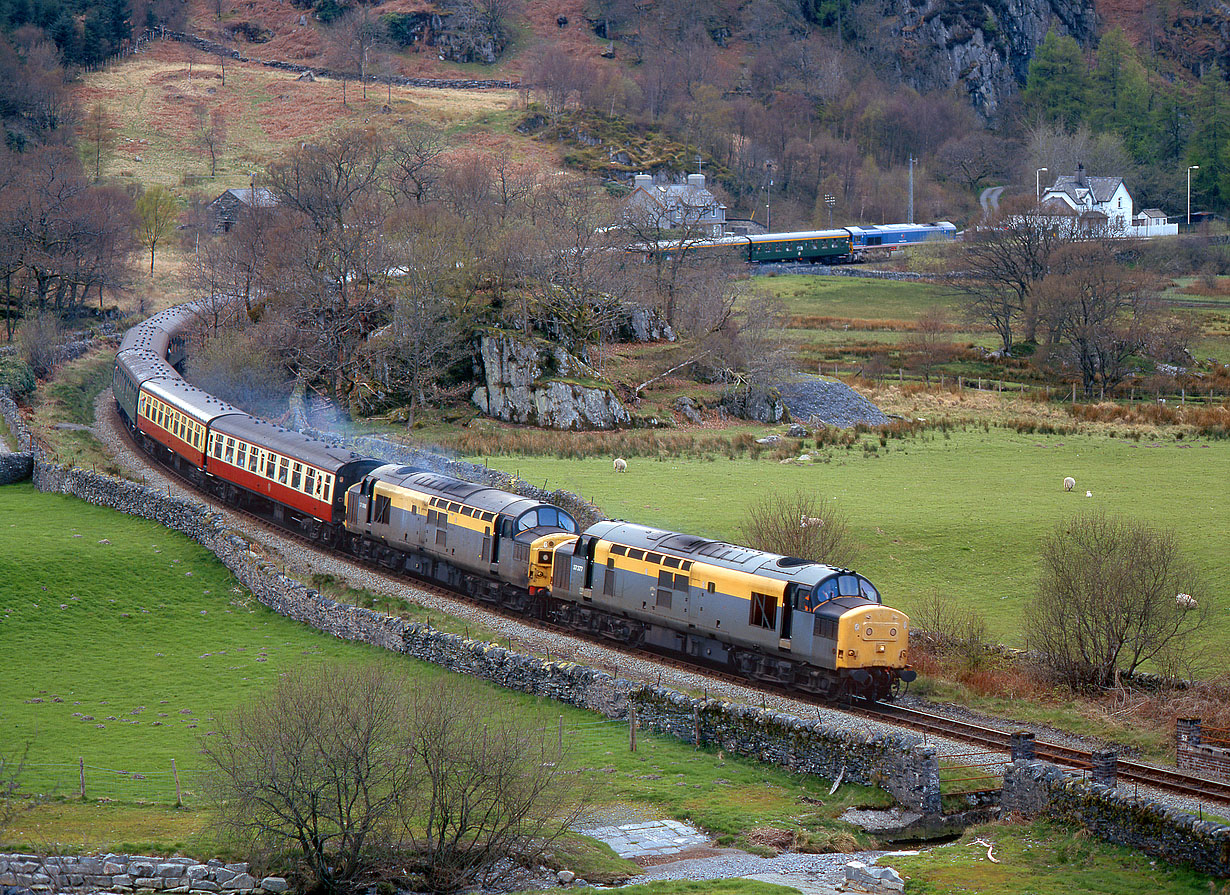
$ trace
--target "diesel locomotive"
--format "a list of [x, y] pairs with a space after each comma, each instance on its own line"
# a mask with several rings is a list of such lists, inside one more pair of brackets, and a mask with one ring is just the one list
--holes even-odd
[[180, 374], [186, 355], [184, 335], [196, 312], [182, 305], [151, 318], [126, 333], [116, 357], [112, 384], [118, 413], [139, 445], [204, 491], [316, 541], [387, 568], [440, 583], [507, 610], [625, 645], [675, 655], [746, 677], [832, 698], [888, 699], [915, 677], [908, 665], [908, 616], [886, 605], [868, 578], [849, 570], [690, 535], [619, 521], [601, 521], [582, 531], [571, 514], [551, 504], [411, 466], [384, 463], [260, 420], [184, 381]]

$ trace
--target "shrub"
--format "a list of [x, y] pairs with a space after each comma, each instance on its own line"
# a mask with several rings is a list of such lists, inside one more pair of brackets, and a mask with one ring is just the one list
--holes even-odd
[[8, 389], [11, 395], [15, 398], [21, 397], [32, 393], [36, 386], [36, 379], [34, 373], [29, 364], [18, 358], [10, 358], [0, 359], [0, 388]]

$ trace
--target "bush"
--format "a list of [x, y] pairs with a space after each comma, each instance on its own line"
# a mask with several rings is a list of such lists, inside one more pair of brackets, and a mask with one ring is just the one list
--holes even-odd
[[861, 550], [844, 516], [833, 503], [802, 492], [787, 494], [769, 493], [751, 506], [739, 529], [742, 539], [753, 548], [841, 567], [848, 567], [855, 561]]
[[11, 395], [15, 398], [21, 397], [32, 393], [36, 386], [36, 379], [34, 373], [29, 364], [18, 358], [12, 357], [0, 360], [0, 388], [8, 389]]

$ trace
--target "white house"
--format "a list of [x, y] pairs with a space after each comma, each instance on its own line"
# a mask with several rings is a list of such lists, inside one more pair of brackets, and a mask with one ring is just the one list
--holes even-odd
[[1051, 187], [1047, 188], [1040, 200], [1042, 213], [1074, 219], [1076, 229], [1082, 234], [1121, 237], [1147, 237], [1177, 234], [1177, 224], [1167, 224], [1166, 215], [1158, 209], [1145, 209], [1136, 213], [1131, 195], [1121, 177], [1087, 175], [1082, 164], [1078, 164], [1076, 175], [1059, 175]]
[[628, 198], [629, 213], [644, 217], [651, 223], [664, 229], [686, 229], [701, 232], [705, 235], [717, 237], [724, 234], [726, 208], [705, 185], [705, 174], [688, 174], [685, 183], [655, 184], [651, 174], [635, 174], [633, 191]]

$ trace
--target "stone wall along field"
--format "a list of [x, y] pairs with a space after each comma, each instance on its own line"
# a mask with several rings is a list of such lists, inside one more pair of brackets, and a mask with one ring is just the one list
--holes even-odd
[[0, 413], [17, 445], [18, 451], [10, 454], [4, 450], [5, 443], [0, 441], [0, 485], [23, 481], [31, 477], [33, 468], [32, 441], [27, 428], [16, 406], [6, 389], [0, 389]]
[[1066, 775], [1058, 767], [1042, 761], [1014, 761], [1005, 774], [1001, 805], [1003, 809], [1029, 816], [1041, 816], [1085, 828], [1104, 840], [1135, 849], [1171, 862], [1187, 864], [1199, 871], [1223, 878], [1230, 877], [1230, 827], [1170, 808], [1156, 801], [1136, 798], [1131, 793]]
[[203, 864], [191, 859], [123, 855], [42, 857], [30, 854], [0, 854], [0, 886], [7, 892], [10, 887], [19, 892], [92, 893], [104, 891], [131, 893], [135, 890], [155, 892], [221, 892], [230, 895], [270, 895], [287, 892], [290, 887], [282, 877], [266, 877], [259, 880], [251, 875], [249, 863], [229, 863], [213, 860]]

